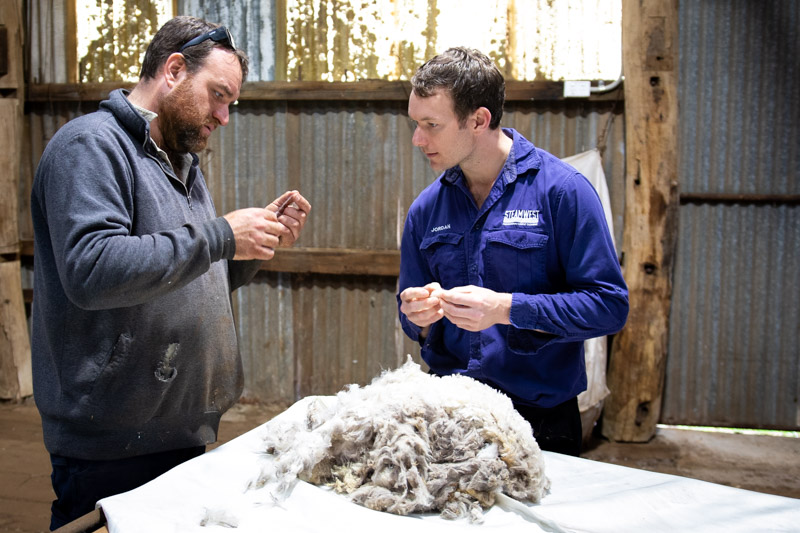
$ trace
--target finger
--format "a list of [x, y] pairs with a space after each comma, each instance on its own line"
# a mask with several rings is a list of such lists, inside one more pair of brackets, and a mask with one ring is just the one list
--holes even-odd
[[289, 228], [284, 225], [283, 229], [279, 237], [279, 242], [281, 247], [290, 247], [297, 241], [298, 234], [293, 231]]
[[260, 250], [260, 255], [259, 259], [265, 260], [269, 260], [273, 258], [275, 254], [275, 252], [274, 248], [266, 246], [262, 246], [259, 250]]
[[476, 312], [474, 308], [457, 305], [442, 300], [440, 304], [441, 307], [444, 311], [446, 316], [461, 320], [465, 319], [470, 320], [476, 316]]
[[428, 290], [431, 293], [438, 290], [441, 290], [441, 285], [437, 282], [432, 282], [427, 284], [424, 288]]
[[430, 309], [422, 312], [406, 314], [409, 320], [420, 327], [425, 327], [441, 319], [445, 315], [439, 307], [435, 309]]
[[465, 307], [473, 307], [478, 304], [478, 300], [474, 294], [470, 292], [461, 292], [455, 288], [448, 291], [443, 291], [436, 295], [442, 300], [454, 305]]
[[438, 300], [426, 298], [419, 299], [404, 301], [401, 308], [407, 314], [421, 313], [431, 309], [435, 309], [439, 307], [439, 303]]
[[287, 207], [283, 214], [280, 215], [278, 221], [286, 227], [292, 234], [296, 238], [299, 234], [305, 221], [305, 213], [295, 210], [291, 207]]
[[299, 194], [295, 191], [286, 191], [267, 206], [268, 210], [277, 215], [282, 214], [286, 207], [293, 202], [296, 194]]
[[278, 247], [283, 232], [285, 227], [281, 224], [277, 223], [268, 223], [264, 231], [260, 236], [259, 245], [274, 248]]
[[417, 316], [417, 324], [429, 325], [443, 318], [444, 314], [440, 307], [439, 308], [431, 309], [423, 313], [419, 313]]
[[444, 298], [446, 295], [446, 291], [440, 288], [436, 288], [431, 291], [430, 296], [430, 297], [434, 297], [440, 299]]
[[263, 219], [271, 223], [277, 223], [278, 219], [276, 213], [268, 208], [264, 208], [266, 209], [261, 210], [261, 212]]
[[311, 207], [311, 203], [296, 190], [291, 192], [295, 193], [294, 194], [293, 201], [291, 205], [294, 209], [303, 213], [306, 215], [310, 213]]
[[410, 287], [402, 291], [400, 296], [402, 301], [409, 302], [415, 300], [429, 298], [429, 292], [425, 288], [417, 287]]

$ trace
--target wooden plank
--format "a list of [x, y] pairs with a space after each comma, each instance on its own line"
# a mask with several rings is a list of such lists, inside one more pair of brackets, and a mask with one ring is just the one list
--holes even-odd
[[725, 193], [680, 193], [680, 204], [694, 203], [697, 204], [734, 204], [757, 205], [800, 205], [800, 195], [768, 194], [747, 194]]
[[67, 81], [71, 83], [77, 83], [80, 81], [79, 76], [78, 43], [77, 8], [75, 0], [65, 0], [65, 30], [64, 39]]
[[17, 254], [19, 250], [18, 205], [18, 190], [21, 135], [21, 116], [22, 112], [18, 98], [0, 98], [0, 122], [3, 126], [0, 130], [0, 144], [3, 148], [0, 152], [0, 191], [4, 191], [0, 198], [0, 254]]
[[285, 81], [287, 68], [286, 58], [287, 52], [287, 36], [286, 27], [287, 23], [286, 10], [286, 0], [274, 0], [275, 16], [275, 49], [274, 80], [279, 81]]
[[[261, 268], [262, 271], [309, 274], [358, 275], [366, 275], [395, 277], [399, 275], [400, 255], [398, 250], [366, 250], [331, 248], [280, 248], [272, 260], [264, 262]], [[33, 240], [24, 240], [21, 244], [21, 255], [25, 257], [33, 257]]]
[[[1, 0], [0, 5], [0, 23], [6, 28], [6, 38], [7, 54], [6, 61], [7, 71], [4, 75], [0, 75], [0, 87], [3, 91], [3, 94], [7, 94], [6, 89], [13, 93], [23, 88], [23, 62], [22, 49], [23, 45], [22, 8], [22, 0]], [[13, 95], [18, 98], [23, 98], [21, 93]]]
[[627, 325], [615, 338], [609, 361], [608, 386], [611, 392], [605, 403], [602, 434], [614, 441], [646, 442], [653, 437], [660, 416], [667, 352], [668, 326], [678, 219], [677, 142], [678, 9], [676, 0], [623, 0], [622, 29], [626, 132], [626, 189], [625, 226], [623, 236], [623, 267], [630, 294], [630, 310]]
[[101, 83], [69, 83], [31, 84], [28, 88], [28, 101], [33, 102], [75, 102], [98, 101], [106, 99], [111, 91], [120, 88], [132, 89], [135, 84], [126, 82], [105, 82]]
[[[268, 101], [281, 100], [314, 101], [407, 101], [410, 93], [410, 83], [406, 81], [365, 80], [357, 82], [273, 81], [245, 82], [238, 100]], [[28, 101], [35, 102], [79, 101], [99, 101], [107, 98], [111, 91], [120, 87], [130, 89], [135, 83], [109, 82], [102, 83], [34, 84], [29, 87]], [[506, 84], [506, 101], [563, 101], [563, 82], [531, 82], [508, 80]], [[583, 100], [593, 101], [614, 101], [623, 99], [623, 90], [618, 88], [607, 93], [595, 94]], [[573, 101], [582, 99], [567, 99]]]
[[19, 247], [20, 255], [24, 257], [26, 256], [33, 257], [34, 253], [34, 241], [29, 239], [27, 240], [21, 240]]
[[21, 269], [19, 260], [12, 261], [0, 261], [0, 330], [2, 334], [0, 338], [0, 399], [7, 400], [20, 400], [33, 394], [30, 343], [25, 313], [25, 308], [21, 283]]
[[0, 255], [0, 313], [0, 395], [2, 399], [18, 400], [32, 395], [31, 349], [23, 295], [19, 255], [20, 245], [18, 219], [18, 193], [19, 187], [22, 127], [22, 104], [24, 100], [22, 0], [1, 0], [0, 5], [0, 20], [6, 28], [8, 37], [8, 72], [0, 77], [2, 92], [0, 99], [0, 147], [0, 190], [4, 192], [0, 197]]
[[9, 71], [8, 59], [9, 51], [9, 45], [8, 30], [4, 25], [0, 24], [0, 76], [5, 76]]
[[400, 257], [399, 250], [361, 250], [330, 248], [289, 248], [278, 250], [272, 260], [264, 262], [261, 268], [265, 271], [310, 274], [359, 275], [386, 276], [395, 277], [399, 275]]

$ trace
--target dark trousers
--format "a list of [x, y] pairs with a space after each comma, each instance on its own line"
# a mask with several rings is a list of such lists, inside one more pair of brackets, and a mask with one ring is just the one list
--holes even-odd
[[540, 448], [544, 450], [579, 457], [582, 444], [582, 426], [577, 397], [572, 399], [551, 408], [541, 408], [518, 404], [514, 404], [515, 409], [531, 424], [534, 435]]
[[50, 529], [54, 530], [94, 510], [97, 501], [106, 497], [132, 490], [152, 480], [176, 466], [205, 452], [205, 446], [200, 446], [116, 460], [100, 461], [70, 458], [51, 454], [51, 462], [53, 469], [51, 478], [56, 498], [53, 502]]

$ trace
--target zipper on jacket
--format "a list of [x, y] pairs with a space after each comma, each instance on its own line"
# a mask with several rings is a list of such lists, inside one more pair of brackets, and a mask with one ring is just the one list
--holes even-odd
[[189, 209], [193, 211], [193, 206], [190, 191], [186, 184], [179, 179], [177, 177], [172, 169], [166, 165], [164, 161], [157, 155], [152, 154], [149, 150], [145, 150], [145, 152], [149, 157], [157, 162], [162, 170], [168, 178], [170, 180], [180, 185], [184, 190], [184, 194], [186, 198]]

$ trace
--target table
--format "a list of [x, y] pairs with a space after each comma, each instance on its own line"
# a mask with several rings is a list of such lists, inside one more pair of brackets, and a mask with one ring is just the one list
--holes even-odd
[[299, 481], [285, 499], [277, 500], [265, 490], [248, 488], [271, 457], [263, 453], [262, 437], [277, 420], [303, 416], [308, 403], [317, 397], [308, 397], [295, 404], [272, 420], [201, 456], [177, 467], [138, 489], [101, 500], [98, 504], [105, 515], [107, 528], [112, 533], [173, 531], [207, 533], [214, 531], [261, 532], [359, 532], [402, 533], [508, 531], [545, 532], [673, 532], [678, 531], [707, 532], [800, 531], [800, 500], [739, 489], [692, 479], [544, 452], [546, 473], [552, 482], [551, 492], [537, 505], [513, 502], [503, 507], [496, 505], [484, 513], [484, 524], [474, 525], [464, 521], [447, 521], [436, 515], [399, 516], [366, 509], [329, 490]]

